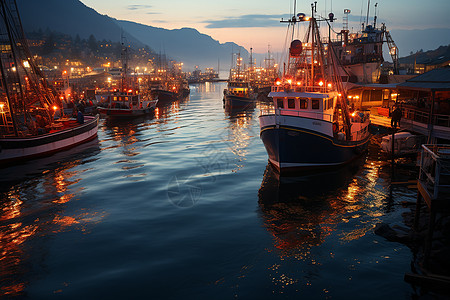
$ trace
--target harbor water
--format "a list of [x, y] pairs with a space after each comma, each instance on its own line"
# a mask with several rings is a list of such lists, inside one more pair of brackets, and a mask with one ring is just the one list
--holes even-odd
[[125, 121], [100, 121], [98, 139], [73, 149], [40, 159], [1, 169], [0, 204], [0, 239], [1, 295], [19, 299], [356, 299], [412, 299], [416, 292], [403, 280], [404, 274], [411, 271], [412, 251], [405, 245], [389, 241], [373, 232], [378, 223], [403, 226], [402, 214], [410, 210], [402, 202], [414, 202], [417, 191], [400, 186], [390, 191], [390, 164], [381, 160], [376, 136], [365, 156], [345, 168], [319, 173], [303, 173], [295, 177], [281, 178], [271, 169], [265, 149], [259, 137], [259, 105], [246, 111], [231, 111], [223, 107], [222, 97], [225, 83], [191, 85], [190, 99], [178, 101], [157, 110], [154, 116]]

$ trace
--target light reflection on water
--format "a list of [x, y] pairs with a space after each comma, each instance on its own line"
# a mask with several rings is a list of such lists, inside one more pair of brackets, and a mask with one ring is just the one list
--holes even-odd
[[[38, 244], [33, 247], [46, 248], [45, 242], [49, 236], [73, 229], [87, 231], [90, 225], [100, 222], [104, 217], [104, 213], [86, 210], [72, 215], [67, 215], [64, 210], [66, 205], [76, 200], [76, 194], [81, 194], [84, 188], [71, 189], [72, 185], [79, 183], [82, 179], [83, 173], [90, 170], [86, 168], [73, 169], [90, 161], [99, 152], [98, 141], [95, 140], [67, 151], [56, 154], [52, 159], [43, 159], [31, 161], [18, 166], [4, 169], [1, 183], [3, 191], [0, 195], [0, 237], [1, 251], [0, 258], [1, 282], [1, 294], [12, 296], [22, 294], [28, 282], [23, 279], [31, 270], [31, 261], [36, 259], [35, 255], [28, 244]], [[45, 257], [38, 257], [39, 261]]]
[[[368, 156], [346, 168], [323, 174], [308, 174], [291, 178], [279, 178], [267, 164], [267, 155], [259, 138], [258, 106], [244, 109], [232, 109], [223, 106], [222, 93], [225, 83], [192, 85], [190, 98], [159, 107], [155, 115], [131, 120], [101, 120], [98, 140], [73, 151], [45, 160], [11, 168], [1, 173], [0, 214], [1, 270], [1, 293], [39, 298], [66, 297], [183, 299], [227, 299], [250, 295], [262, 300], [270, 295], [276, 299], [304, 297], [309, 298], [334, 296], [339, 300], [343, 294], [338, 287], [348, 284], [351, 277], [357, 295], [364, 295], [373, 291], [373, 283], [385, 284], [383, 277], [390, 279], [388, 290], [396, 295], [408, 292], [408, 288], [401, 284], [400, 292], [393, 291], [400, 286], [392, 274], [408, 271], [402, 268], [410, 262], [401, 246], [388, 244], [373, 235], [373, 226], [387, 218], [397, 217], [399, 211], [389, 197], [389, 168], [378, 157], [378, 148], [372, 145]], [[388, 260], [387, 271], [379, 271], [375, 266]]]

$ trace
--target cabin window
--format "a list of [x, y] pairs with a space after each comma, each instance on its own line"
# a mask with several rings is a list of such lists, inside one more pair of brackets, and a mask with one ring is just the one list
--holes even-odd
[[328, 109], [332, 109], [333, 105], [333, 100], [334, 100], [332, 97], [330, 100], [329, 98], [328, 105]]
[[281, 109], [284, 108], [283, 99], [278, 99], [277, 102], [277, 108]]
[[288, 99], [288, 108], [291, 109], [295, 109], [295, 99]]
[[312, 99], [311, 102], [312, 109], [320, 109], [320, 103], [318, 99]]
[[307, 99], [300, 99], [300, 109], [306, 109], [308, 108], [308, 104]]

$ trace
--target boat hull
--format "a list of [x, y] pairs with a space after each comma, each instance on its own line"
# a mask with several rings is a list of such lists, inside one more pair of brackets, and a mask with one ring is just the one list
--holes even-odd
[[99, 113], [104, 116], [118, 118], [127, 118], [140, 116], [152, 113], [153, 112], [155, 108], [154, 107], [150, 107], [145, 109], [125, 109], [105, 108], [100, 108], [99, 106], [98, 111]]
[[32, 137], [8, 138], [0, 138], [0, 166], [7, 165], [19, 161], [31, 159], [50, 155], [57, 152], [65, 150], [94, 139], [97, 136], [99, 116], [94, 117], [86, 116], [85, 119], [85, 123], [79, 126], [55, 132]]
[[160, 106], [171, 102], [177, 100], [177, 94], [173, 92], [165, 90], [153, 90], [152, 93], [153, 96], [158, 99], [158, 103], [157, 106]]
[[230, 95], [226, 94], [225, 96], [224, 94], [224, 102], [225, 106], [237, 108], [242, 108], [251, 107], [255, 106], [255, 100], [251, 98], [247, 97], [242, 97], [234, 95]]
[[266, 124], [261, 127], [260, 135], [268, 154], [270, 163], [281, 173], [288, 173], [307, 169], [330, 168], [338, 167], [347, 163], [356, 158], [366, 150], [369, 141], [369, 137], [361, 141], [356, 142], [344, 141], [338, 139], [317, 130], [285, 124], [286, 125]]

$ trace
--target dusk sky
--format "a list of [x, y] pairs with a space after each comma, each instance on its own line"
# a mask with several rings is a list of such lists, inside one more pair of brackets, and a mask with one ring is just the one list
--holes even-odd
[[[293, 0], [274, 1], [262, 0], [232, 0], [222, 1], [200, 0], [172, 0], [164, 1], [142, 0], [127, 1], [119, 0], [80, 0], [85, 4], [100, 13], [117, 19], [132, 21], [148, 25], [170, 29], [190, 27], [208, 35], [221, 42], [235, 42], [249, 49], [253, 47], [254, 51], [261, 53], [266, 52], [269, 43], [273, 52], [283, 50], [286, 33], [286, 26], [278, 21], [283, 17], [287, 18], [293, 10]], [[373, 22], [375, 3], [378, 3], [377, 11], [378, 23], [386, 23], [388, 30], [412, 30], [417, 29], [450, 28], [449, 16], [450, 10], [450, 0], [434, 0], [430, 1], [416, 0], [379, 0], [370, 2], [370, 22]], [[351, 10], [349, 28], [355, 31], [360, 28], [360, 21], [366, 19], [368, 0], [329, 1], [317, 1], [318, 13], [326, 16], [332, 9], [337, 19], [334, 25], [338, 31], [342, 28], [343, 9], [347, 8]], [[312, 1], [297, 1], [297, 11], [310, 15]], [[450, 36], [441, 37], [443, 46], [450, 43]]]

